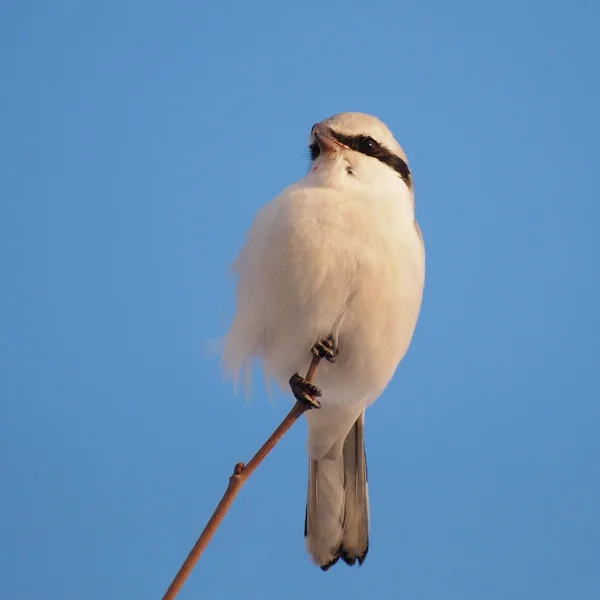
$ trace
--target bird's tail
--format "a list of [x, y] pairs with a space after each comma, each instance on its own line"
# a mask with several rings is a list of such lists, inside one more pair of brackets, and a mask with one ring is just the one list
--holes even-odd
[[357, 560], [362, 565], [368, 551], [369, 523], [369, 509], [367, 485], [367, 471], [364, 438], [364, 410], [346, 436], [341, 454], [336, 458], [324, 458], [317, 460], [310, 460], [308, 496], [306, 512], [305, 533], [307, 548], [316, 563], [325, 571], [332, 566], [341, 558], [349, 565], [354, 565]]

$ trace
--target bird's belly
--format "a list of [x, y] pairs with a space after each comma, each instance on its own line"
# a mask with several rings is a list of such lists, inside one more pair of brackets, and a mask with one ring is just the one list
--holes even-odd
[[[288, 314], [273, 319], [273, 327], [268, 327], [263, 350], [263, 359], [266, 370], [275, 376], [284, 389], [287, 385], [288, 379], [295, 371], [304, 376], [312, 358], [310, 348], [321, 337], [333, 333], [339, 352], [336, 362], [331, 364], [322, 359], [314, 382], [323, 390], [322, 405], [370, 404], [379, 396], [392, 377], [398, 364], [406, 352], [412, 337], [420, 308], [422, 284], [412, 280], [413, 276], [409, 269], [402, 270], [402, 261], [395, 260], [388, 263], [370, 265], [351, 274], [345, 273], [338, 281], [334, 278], [314, 293], [308, 302], [295, 303], [291, 294], [282, 305]], [[288, 294], [291, 288], [289, 282], [282, 282]], [[344, 270], [338, 267], [333, 270], [339, 274]]]
[[337, 340], [339, 355], [335, 364], [326, 366], [317, 381], [323, 389], [324, 402], [335, 404], [360, 404], [369, 405], [383, 392], [408, 348], [413, 334], [420, 306], [420, 298], [397, 285], [390, 288], [371, 288], [358, 291], [349, 303]]

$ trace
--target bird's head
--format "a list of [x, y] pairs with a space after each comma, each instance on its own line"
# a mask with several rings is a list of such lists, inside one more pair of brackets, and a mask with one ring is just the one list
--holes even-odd
[[311, 131], [309, 144], [312, 162], [310, 176], [318, 179], [321, 185], [343, 189], [370, 190], [408, 191], [412, 194], [412, 177], [406, 156], [402, 148], [386, 125], [375, 117], [361, 113], [340, 113], [314, 125]]

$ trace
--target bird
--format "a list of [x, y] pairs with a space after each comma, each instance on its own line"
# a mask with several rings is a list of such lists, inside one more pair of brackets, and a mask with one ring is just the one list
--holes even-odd
[[[225, 342], [222, 358], [225, 368], [234, 375], [249, 373], [251, 360], [260, 359], [266, 379], [273, 379], [307, 405], [309, 477], [305, 519], [305, 544], [313, 562], [325, 571], [342, 559], [347, 565], [363, 564], [368, 552], [370, 521], [365, 444], [365, 410], [382, 394], [411, 343], [420, 312], [425, 280], [425, 249], [422, 232], [416, 220], [413, 179], [406, 154], [388, 127], [375, 116], [349, 111], [325, 119], [312, 126], [309, 138], [310, 168], [304, 177], [289, 186], [259, 210], [232, 269], [237, 277], [235, 314]], [[314, 354], [323, 359], [312, 384], [303, 378]]]

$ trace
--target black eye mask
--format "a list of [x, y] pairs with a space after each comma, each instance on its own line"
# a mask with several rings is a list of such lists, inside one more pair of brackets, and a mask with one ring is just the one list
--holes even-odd
[[[409, 188], [412, 188], [412, 179], [410, 169], [404, 160], [398, 156], [394, 154], [384, 146], [369, 136], [361, 135], [346, 135], [330, 129], [331, 135], [341, 143], [355, 151], [374, 158], [385, 164], [397, 172]], [[320, 154], [320, 148], [317, 141], [310, 145], [311, 159], [314, 161]]]

